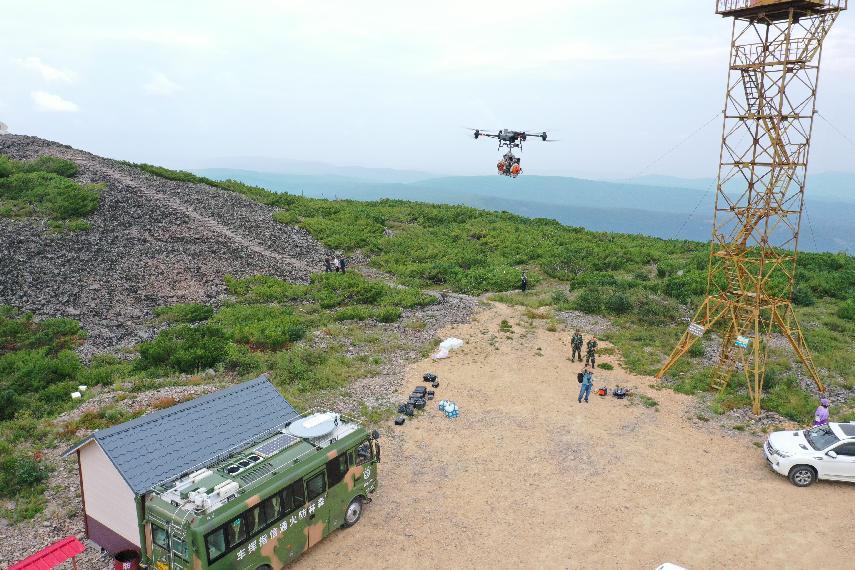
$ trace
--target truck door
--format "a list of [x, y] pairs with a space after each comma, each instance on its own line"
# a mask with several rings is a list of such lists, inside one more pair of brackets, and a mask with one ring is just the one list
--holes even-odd
[[835, 448], [836, 458], [826, 457], [824, 461], [827, 473], [832, 477], [851, 481], [855, 481], [855, 443], [844, 443]]
[[171, 566], [170, 543], [170, 539], [168, 529], [154, 522], [146, 522], [146, 537], [149, 541], [149, 555], [151, 559], [153, 568], [157, 570], [169, 570]]
[[319, 470], [305, 477], [306, 507], [306, 525], [305, 529], [306, 537], [306, 549], [310, 548], [319, 542], [330, 532], [329, 525], [329, 513], [330, 507], [326, 500], [327, 494], [327, 485], [326, 468], [324, 467]]

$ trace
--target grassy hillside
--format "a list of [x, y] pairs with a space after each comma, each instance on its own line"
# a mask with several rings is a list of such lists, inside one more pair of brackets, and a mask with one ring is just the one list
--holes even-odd
[[[617, 326], [608, 337], [620, 347], [629, 369], [643, 374], [655, 373], [686, 326], [681, 317], [689, 316], [705, 293], [708, 244], [688, 241], [672, 241], [633, 235], [591, 232], [544, 219], [530, 219], [503, 212], [492, 212], [461, 206], [434, 205], [394, 200], [364, 202], [343, 200], [331, 201], [272, 192], [233, 181], [211, 181], [190, 174], [143, 166], [152, 173], [171, 178], [200, 181], [243, 194], [261, 202], [281, 208], [274, 216], [279, 222], [300, 225], [329, 246], [347, 252], [359, 249], [371, 255], [372, 264], [413, 286], [443, 288], [473, 294], [515, 290], [524, 268], [534, 289], [526, 295], [504, 295], [500, 300], [557, 310], [574, 309], [611, 318]], [[800, 257], [794, 301], [818, 366], [828, 384], [852, 390], [855, 380], [855, 322], [852, 308], [855, 303], [855, 258], [844, 254], [802, 253]], [[787, 350], [772, 348], [766, 407], [798, 421], [806, 421], [815, 407], [815, 399], [799, 388], [798, 369]], [[706, 390], [709, 369], [701, 365], [704, 346], [699, 344], [693, 354], [673, 371], [676, 389], [689, 393]], [[746, 405], [743, 387], [734, 381], [731, 389], [716, 400], [718, 411]], [[836, 408], [837, 417], [850, 417], [855, 401]]]
[[[681, 179], [654, 177], [640, 181], [606, 182], [575, 178], [527, 175], [514, 180], [499, 176], [480, 176], [435, 178], [409, 183], [385, 183], [330, 176], [308, 176], [226, 169], [204, 169], [199, 174], [218, 180], [232, 179], [271, 190], [316, 198], [362, 200], [392, 199], [440, 204], [457, 204], [495, 211], [507, 211], [527, 217], [554, 219], [565, 225], [580, 226], [596, 231], [636, 233], [669, 239], [677, 238], [707, 241], [711, 232], [714, 183], [708, 181], [700, 186], [688, 179], [685, 186], [676, 186]], [[805, 206], [810, 220], [805, 222], [801, 249], [807, 251], [852, 251], [855, 247], [855, 192], [849, 200], [826, 198], [811, 186]], [[661, 178], [663, 184], [654, 183]]]

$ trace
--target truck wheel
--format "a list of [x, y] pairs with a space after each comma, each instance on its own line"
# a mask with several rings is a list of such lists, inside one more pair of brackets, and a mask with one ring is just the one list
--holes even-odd
[[363, 509], [363, 501], [361, 497], [355, 497], [350, 503], [345, 514], [343, 526], [346, 527], [350, 527], [356, 524], [360, 520]]
[[797, 465], [790, 470], [789, 475], [790, 480], [796, 487], [807, 487], [816, 481], [817, 475], [816, 471], [812, 467], [805, 465]]

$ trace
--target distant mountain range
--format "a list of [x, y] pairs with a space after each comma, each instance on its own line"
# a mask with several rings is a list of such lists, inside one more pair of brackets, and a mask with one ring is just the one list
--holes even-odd
[[[193, 170], [198, 174], [217, 179], [235, 179], [272, 190], [330, 199], [375, 200], [385, 198], [449, 204], [462, 204], [485, 209], [507, 211], [526, 216], [556, 219], [565, 224], [600, 231], [643, 234], [669, 239], [710, 240], [714, 194], [712, 180], [651, 176], [624, 181], [600, 181], [568, 177], [526, 175], [515, 180], [501, 176], [433, 177], [425, 173], [376, 169], [353, 169], [317, 164], [317, 174], [272, 172], [229, 168], [208, 168]], [[811, 176], [806, 208], [809, 219], [804, 221], [800, 249], [812, 251], [855, 251], [855, 174], [828, 173]]]
[[[334, 165], [317, 161], [307, 161], [262, 157], [226, 157], [209, 159], [209, 163], [218, 164], [220, 169], [251, 171], [261, 173], [285, 174], [312, 177], [327, 177], [344, 178], [355, 181], [390, 183], [410, 183], [437, 177], [437, 174], [419, 171]], [[204, 168], [193, 172], [208, 170]]]
[[[809, 174], [806, 200], [837, 201], [855, 203], [855, 173], [831, 172]], [[650, 175], [626, 180], [618, 180], [614, 182], [660, 187], [681, 188], [700, 190], [714, 189], [716, 180], [711, 178], [706, 179], [702, 178], [689, 179], [657, 175]]]

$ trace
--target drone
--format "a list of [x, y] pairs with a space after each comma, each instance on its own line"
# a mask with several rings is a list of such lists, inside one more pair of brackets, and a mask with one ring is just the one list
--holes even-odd
[[497, 164], [498, 174], [515, 178], [522, 173], [520, 162], [521, 159], [513, 154], [513, 149], [518, 148], [521, 152], [523, 142], [527, 141], [529, 137], [547, 142], [548, 136], [546, 132], [536, 133], [531, 133], [524, 131], [517, 131], [506, 129], [502, 129], [495, 133], [478, 129], [469, 129], [473, 131], [475, 140], [481, 137], [494, 138], [498, 140], [498, 149], [500, 150], [504, 147], [508, 149]]

